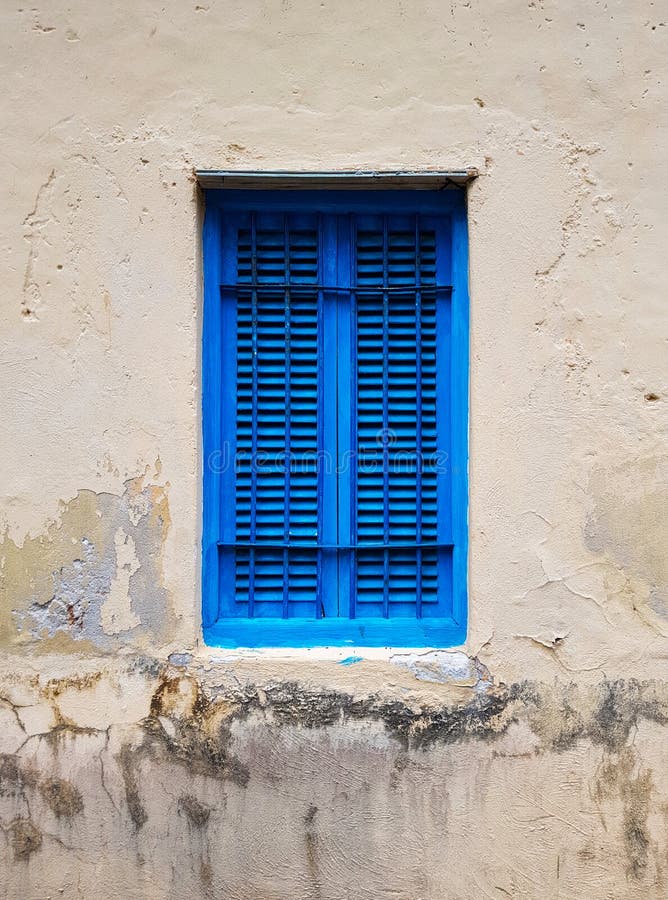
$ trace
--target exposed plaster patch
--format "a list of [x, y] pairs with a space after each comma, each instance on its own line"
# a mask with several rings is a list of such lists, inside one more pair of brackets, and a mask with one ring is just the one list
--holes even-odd
[[130, 520], [134, 526], [138, 525], [141, 519], [149, 514], [151, 507], [151, 497], [145, 492], [136, 492], [131, 494], [128, 500], [128, 508]]
[[98, 626], [97, 613], [109, 592], [112, 572], [108, 565], [101, 564], [93, 544], [85, 537], [80, 540], [81, 553], [70, 565], [62, 566], [55, 579], [57, 589], [45, 603], [36, 598], [29, 609], [15, 612], [18, 632], [26, 632], [32, 637], [38, 639], [43, 636], [53, 637], [58, 631], [65, 630], [74, 641], [88, 637], [89, 632]]
[[187, 667], [192, 661], [192, 654], [185, 652], [176, 652], [169, 655], [168, 660], [169, 664], [178, 667]]
[[[106, 634], [116, 634], [130, 630], [140, 624], [140, 620], [132, 609], [132, 603], [129, 591], [131, 577], [142, 567], [137, 557], [133, 538], [120, 527], [116, 532], [114, 539], [116, 554], [116, 573], [110, 585], [108, 595], [101, 608], [101, 616], [102, 626]], [[136, 527], [141, 517], [134, 521], [131, 513], [131, 519]]]
[[443, 651], [435, 650], [424, 653], [414, 653], [393, 656], [389, 659], [392, 664], [410, 671], [418, 680], [444, 684], [454, 684], [484, 690], [492, 684], [491, 676], [486, 668], [477, 659], [470, 657], [461, 651]]

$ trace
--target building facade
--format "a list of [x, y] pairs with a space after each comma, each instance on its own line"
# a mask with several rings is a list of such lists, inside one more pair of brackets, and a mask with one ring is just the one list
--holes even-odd
[[[101, 5], [77, 3], [2, 9], [3, 311], [2, 543], [0, 551], [0, 846], [5, 897], [153, 898], [466, 900], [470, 898], [663, 898], [668, 891], [668, 492], [665, 280], [668, 275], [666, 13], [655, 2], [579, 4], [547, 2], [353, 3], [304, 0]], [[452, 646], [241, 649], [206, 646], [202, 629], [203, 440], [202, 435], [203, 225], [207, 200], [195, 173], [200, 170], [477, 172], [464, 186], [468, 232], [468, 620], [465, 643]]]

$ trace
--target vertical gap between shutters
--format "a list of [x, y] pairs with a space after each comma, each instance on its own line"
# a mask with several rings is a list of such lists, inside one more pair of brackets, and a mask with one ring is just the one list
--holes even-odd
[[[388, 277], [389, 251], [388, 216], [383, 216], [383, 223], [382, 270], [383, 288], [382, 311], [382, 464], [383, 486], [383, 543], [385, 547], [389, 544], [390, 527], [389, 458], [389, 306], [389, 281]], [[383, 549], [382, 616], [389, 619], [389, 549]]]
[[[252, 280], [251, 295], [251, 436], [250, 523], [250, 541], [252, 545], [255, 541], [257, 536], [257, 436], [258, 390], [257, 317], [258, 313], [257, 274], [257, 229], [256, 214], [251, 212], [251, 276]], [[248, 593], [248, 617], [253, 619], [254, 611], [256, 564], [255, 548], [251, 546], [249, 556]]]
[[292, 508], [291, 501], [291, 392], [290, 388], [291, 378], [291, 336], [290, 267], [290, 239], [288, 221], [288, 216], [284, 213], [283, 220], [284, 290], [284, 333], [285, 339], [284, 362], [284, 380], [285, 420], [284, 451], [284, 516], [283, 539], [286, 545], [283, 549], [283, 567], [282, 576], [283, 584], [282, 615], [284, 619], [288, 617], [289, 609], [290, 574], [290, 562], [288, 544], [290, 538], [291, 512]]
[[[316, 539], [318, 544], [323, 544], [324, 518], [323, 501], [325, 445], [324, 361], [325, 343], [324, 327], [325, 319], [325, 295], [322, 289], [324, 267], [323, 226], [323, 215], [319, 214], [317, 220], [317, 259], [316, 280], [320, 286], [317, 292], [317, 372], [316, 437], [317, 507]], [[323, 619], [325, 612], [323, 598], [323, 550], [316, 549], [316, 581], [315, 614], [316, 619]]]
[[[349, 455], [350, 503], [350, 542], [355, 547], [358, 542], [358, 474], [359, 458], [358, 435], [358, 370], [357, 347], [357, 284], [356, 221], [351, 213], [348, 218], [348, 227], [346, 231], [349, 251], [348, 282], [350, 286], [350, 317], [349, 340], [351, 358], [350, 371], [350, 451]], [[349, 595], [348, 599], [349, 617], [354, 620], [357, 610], [357, 581], [358, 565], [357, 552], [349, 552]]]
[[415, 214], [415, 276], [416, 282], [415, 305], [415, 357], [416, 377], [415, 381], [416, 413], [415, 491], [416, 510], [415, 535], [418, 546], [416, 550], [416, 618], [422, 618], [422, 550], [420, 546], [422, 539], [422, 377], [422, 335], [421, 270], [420, 226], [420, 216]]

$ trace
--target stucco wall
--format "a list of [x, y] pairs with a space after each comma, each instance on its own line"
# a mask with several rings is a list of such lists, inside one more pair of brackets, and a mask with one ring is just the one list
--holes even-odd
[[[0, 215], [3, 251], [0, 608], [0, 847], [5, 897], [80, 897], [345, 898], [661, 898], [668, 892], [668, 503], [666, 319], [668, 11], [655, 2], [322, 2], [76, 3], [2, 7], [1, 154], [5, 187]], [[348, 667], [332, 654], [237, 657], [203, 648], [199, 637], [201, 209], [193, 168], [467, 168], [481, 170], [469, 191], [471, 321], [470, 626], [466, 648], [428, 655], [375, 653]]]

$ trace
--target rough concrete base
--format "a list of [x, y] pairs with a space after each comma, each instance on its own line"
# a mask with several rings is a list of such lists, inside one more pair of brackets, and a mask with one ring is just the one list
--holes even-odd
[[40, 900], [53, 897], [112, 898], [225, 898], [229, 900], [384, 898], [407, 900], [467, 900], [472, 897], [665, 898], [668, 855], [668, 688], [665, 684], [615, 681], [587, 687], [526, 683], [504, 688], [431, 686], [429, 695], [406, 692], [405, 702], [346, 690], [326, 691], [295, 683], [242, 681], [228, 667], [168, 667], [144, 658], [47, 681], [10, 674], [2, 679], [0, 789], [4, 897], [14, 900]]

